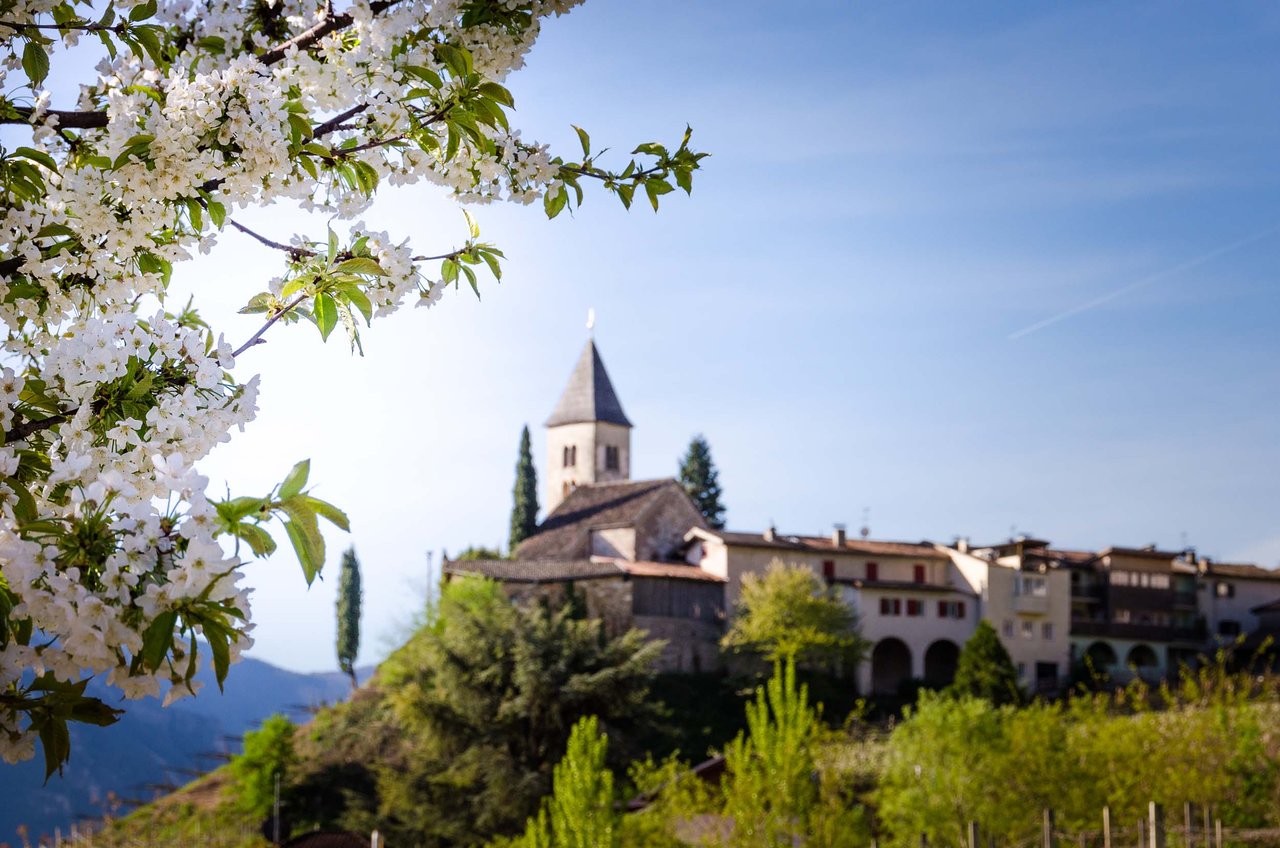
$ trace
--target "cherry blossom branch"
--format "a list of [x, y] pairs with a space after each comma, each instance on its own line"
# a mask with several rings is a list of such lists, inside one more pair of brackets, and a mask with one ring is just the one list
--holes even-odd
[[227, 223], [244, 234], [248, 235], [267, 247], [283, 251], [287, 253], [296, 260], [315, 255], [314, 252], [300, 247], [288, 245], [274, 241], [246, 227], [233, 219], [227, 219]]
[[54, 415], [43, 419], [26, 421], [15, 426], [4, 434], [4, 444], [10, 444], [28, 437], [42, 431], [66, 422], [78, 410], [74, 410], [68, 413]]
[[[351, 26], [354, 21], [353, 15], [344, 13], [337, 15], [330, 15], [323, 21], [275, 47], [259, 55], [259, 61], [268, 66], [275, 64], [287, 57], [294, 50], [305, 50], [329, 34]], [[375, 0], [369, 7], [371, 15], [375, 16], [403, 0]]]
[[269, 318], [249, 339], [232, 353], [232, 357], [236, 358], [251, 347], [263, 342], [262, 337], [275, 323], [294, 309], [311, 295], [302, 293]]

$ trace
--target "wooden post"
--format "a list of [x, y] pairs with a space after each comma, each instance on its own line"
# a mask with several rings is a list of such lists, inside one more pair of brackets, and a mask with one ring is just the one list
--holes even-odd
[[1140, 818], [1138, 824], [1138, 848], [1147, 848], [1146, 841], [1146, 823], [1145, 819]]
[[1215, 839], [1215, 848], [1223, 848], [1223, 828], [1221, 819], [1215, 819], [1214, 825]]
[[1163, 807], [1154, 802], [1149, 802], [1149, 848], [1165, 848], [1165, 828]]
[[973, 821], [969, 821], [967, 831], [968, 829], [968, 848], [980, 848], [979, 841], [979, 830], [977, 822]]
[[1189, 801], [1184, 803], [1184, 844], [1185, 848], [1193, 848], [1194, 843], [1193, 834], [1193, 824], [1192, 805]]
[[1212, 831], [1211, 822], [1210, 807], [1207, 803], [1202, 805], [1202, 820], [1205, 848], [1210, 848], [1211, 844], [1211, 835]]
[[371, 848], [382, 848], [382, 840], [380, 834], [376, 829], [371, 834]]
[[1109, 806], [1104, 806], [1102, 813], [1103, 823], [1103, 848], [1112, 848], [1111, 833], [1111, 812]]
[[1042, 833], [1042, 848], [1054, 848], [1055, 844], [1054, 829], [1054, 818], [1053, 811], [1046, 807], [1043, 812]]

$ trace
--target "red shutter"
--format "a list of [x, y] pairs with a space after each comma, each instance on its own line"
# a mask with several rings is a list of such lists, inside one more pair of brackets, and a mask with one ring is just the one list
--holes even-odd
[[959, 601], [961, 602], [957, 602], [958, 618], [964, 618], [966, 614], [966, 606], [964, 601]]
[[835, 575], [835, 564], [834, 560], [824, 560], [822, 563], [822, 570], [824, 579], [830, 581], [834, 579]]
[[913, 575], [915, 583], [925, 583], [926, 581], [925, 566], [920, 564], [913, 565]]
[[866, 579], [869, 581], [878, 581], [878, 564], [875, 562], [868, 562], [866, 565]]
[[886, 598], [880, 598], [880, 611], [881, 615], [890, 615], [890, 599]]
[[938, 617], [943, 618], [947, 617], [947, 602], [943, 601], [938, 601], [937, 607], [938, 611]]

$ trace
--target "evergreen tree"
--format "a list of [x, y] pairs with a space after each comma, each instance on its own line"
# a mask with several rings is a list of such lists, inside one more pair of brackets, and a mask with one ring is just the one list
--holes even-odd
[[606, 765], [607, 737], [600, 731], [598, 719], [594, 716], [580, 718], [573, 727], [564, 757], [554, 768], [552, 795], [545, 799], [537, 817], [529, 820], [523, 840], [517, 844], [521, 848], [613, 848], [619, 845], [619, 832], [622, 815], [615, 807], [613, 775]]
[[357, 686], [355, 663], [359, 648], [362, 593], [359, 563], [353, 546], [343, 554], [339, 581], [339, 594], [337, 604], [337, 655], [340, 669], [351, 677], [353, 688]]
[[529, 429], [526, 425], [523, 429], [520, 442], [514, 490], [514, 500], [511, 518], [509, 550], [513, 553], [522, 541], [532, 535], [536, 527], [538, 507], [536, 471], [533, 464]]
[[997, 705], [1020, 702], [1021, 698], [1017, 672], [1009, 654], [992, 625], [987, 620], [981, 620], [974, 633], [965, 644], [960, 654], [955, 678], [948, 690], [952, 694], [973, 696], [987, 700]]
[[709, 526], [715, 529], [723, 529], [725, 508], [721, 502], [722, 492], [718, 482], [718, 472], [711, 457], [709, 444], [700, 433], [692, 439], [687, 452], [681, 461], [679, 480], [695, 503], [707, 521]]

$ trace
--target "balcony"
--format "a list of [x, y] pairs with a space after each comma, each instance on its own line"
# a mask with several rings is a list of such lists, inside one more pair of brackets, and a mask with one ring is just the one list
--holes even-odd
[[1037, 614], [1043, 615], [1049, 613], [1049, 599], [1047, 595], [1027, 595], [1015, 595], [1013, 599], [1013, 608], [1016, 613]]
[[1143, 641], [1202, 643], [1208, 637], [1204, 622], [1186, 626], [1162, 626], [1162, 625], [1073, 620], [1070, 626], [1071, 635], [1119, 639], [1129, 639]]

